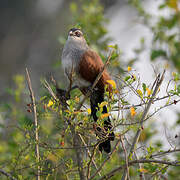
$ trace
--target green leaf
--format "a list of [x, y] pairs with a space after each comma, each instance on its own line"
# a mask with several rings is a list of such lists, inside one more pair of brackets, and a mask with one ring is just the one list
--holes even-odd
[[177, 91], [180, 95], [180, 83], [177, 88]]
[[147, 87], [145, 83], [142, 84], [144, 95], [146, 91], [146, 87]]
[[180, 80], [180, 74], [176, 73], [174, 75], [174, 81], [176, 81]]
[[161, 49], [157, 50], [152, 50], [151, 53], [151, 60], [154, 60], [159, 57], [166, 57], [167, 56], [166, 51], [165, 51]]
[[167, 5], [166, 4], [162, 4], [157, 8], [161, 9], [165, 8]]
[[125, 81], [128, 81], [131, 77], [130, 76], [126, 76], [125, 79]]
[[136, 92], [138, 93], [141, 98], [143, 98], [143, 94], [141, 90], [139, 88]]

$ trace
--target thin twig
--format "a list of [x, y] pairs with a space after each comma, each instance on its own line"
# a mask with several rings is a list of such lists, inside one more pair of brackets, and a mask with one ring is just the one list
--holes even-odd
[[[180, 161], [171, 161], [173, 162], [168, 161], [164, 161], [152, 159], [141, 159], [139, 160], [130, 161], [129, 160], [128, 165], [131, 166], [135, 164], [144, 163], [151, 163], [164, 164], [174, 166], [180, 166]], [[122, 165], [114, 169], [108, 173], [106, 174], [102, 177], [97, 180], [102, 180], [106, 179], [105, 180], [109, 179], [113, 176], [118, 172], [124, 169], [125, 167], [126, 169], [126, 164]]]
[[[98, 169], [96, 164], [94, 160], [92, 155], [91, 154], [91, 153], [88, 147], [87, 146], [87, 145], [82, 136], [79, 134], [79, 136], [85, 147], [86, 145], [87, 148], [86, 149], [88, 153], [88, 156], [91, 158], [92, 157], [92, 162], [94, 166], [96, 169], [97, 170]], [[99, 171], [98, 173], [101, 178], [101, 174]], [[97, 147], [97, 146], [96, 145], [96, 147]], [[90, 168], [89, 167], [89, 169], [90, 169]], [[89, 172], [90, 172], [90, 171], [89, 170]], [[87, 172], [87, 174], [88, 174], [88, 173]]]
[[[145, 177], [143, 172], [140, 172], [140, 180], [145, 180]], [[126, 136], [124, 134], [124, 139], [125, 139], [129, 146], [131, 146], [131, 144]], [[137, 161], [139, 159], [137, 154], [135, 150], [134, 154]], [[142, 170], [142, 166], [141, 163], [138, 164], [140, 170], [141, 168]]]
[[18, 180], [12, 176], [12, 175], [1, 169], [0, 168], [0, 173], [4, 175], [11, 180]]
[[[76, 150], [76, 156], [78, 167], [79, 174], [80, 178], [80, 180], [86, 180], [85, 171], [83, 163], [83, 153], [82, 149], [78, 148]], [[70, 128], [73, 138], [73, 145], [75, 148], [81, 144], [78, 133], [75, 131], [75, 127], [71, 124], [70, 123]]]
[[[128, 105], [126, 106], [121, 106], [123, 107], [119, 106], [114, 106], [113, 111], [123, 110], [127, 110], [131, 108], [132, 106], [132, 105]], [[153, 101], [153, 103], [157, 101], [158, 101], [168, 98], [176, 96], [173, 94], [171, 95], [169, 95], [161, 97], [155, 98]], [[147, 103], [142, 102], [144, 103], [141, 103], [133, 105], [133, 106], [134, 108], [139, 107], [140, 107], [146, 104]]]
[[125, 145], [123, 139], [122, 135], [121, 137], [120, 135], [120, 139], [122, 147], [124, 152], [126, 165], [127, 176], [127, 180], [130, 180], [129, 172], [128, 161], [128, 157]]
[[[39, 145], [39, 141], [38, 128], [38, 124], [37, 113], [35, 99], [34, 93], [32, 89], [32, 86], [30, 77], [27, 67], [26, 70], [26, 76], [29, 90], [30, 94], [31, 102], [32, 100], [33, 110], [34, 116], [35, 132], [36, 148], [36, 155], [37, 161], [39, 164], [40, 160]], [[38, 163], [37, 170], [37, 180], [40, 180], [40, 166]]]
[[[143, 172], [140, 172], [140, 176], [139, 174], [140, 178], [140, 180], [145, 180], [145, 176]], [[137, 153], [135, 151], [134, 154], [137, 161], [139, 159]], [[142, 167], [141, 163], [138, 163], [139, 169], [142, 169]]]
[[161, 168], [161, 169], [152, 174], [152, 176], [147, 180], [152, 180], [154, 176], [158, 175], [160, 172], [169, 167], [168, 166], [167, 164], [166, 166]]
[[[129, 154], [129, 159], [133, 153], [135, 149], [135, 147], [139, 139], [141, 131], [142, 131], [144, 119], [145, 119], [153, 102], [154, 99], [159, 89], [160, 85], [161, 85], [164, 78], [165, 70], [164, 71], [161, 77], [160, 78], [160, 73], [158, 76], [155, 81], [156, 83], [154, 90], [150, 99], [143, 113], [142, 117], [140, 121], [140, 125], [133, 140], [133, 142], [131, 146]], [[121, 179], [124, 180], [126, 180], [127, 176], [127, 174], [126, 169]]]
[[97, 174], [103, 167], [111, 157], [116, 150], [116, 149], [119, 144], [120, 140], [119, 138], [116, 144], [111, 152], [111, 153], [108, 154], [108, 156], [100, 166], [98, 169], [89, 179], [90, 180], [94, 179], [94, 178]]
[[178, 152], [180, 152], [180, 149], [176, 149], [170, 150], [169, 148], [169, 150], [162, 152], [160, 152], [156, 154], [151, 155], [151, 159], [152, 158], [159, 156], [167, 155], [171, 153]]
[[49, 84], [45, 79], [44, 82], [45, 83], [43, 83], [46, 88], [54, 99], [55, 100], [57, 101], [57, 98]]
[[153, 93], [147, 105], [147, 106], [144, 111], [142, 117], [140, 121], [140, 125], [139, 129], [138, 129], [133, 141], [132, 146], [131, 146], [129, 155], [130, 157], [133, 152], [135, 148], [136, 143], [137, 144], [140, 134], [142, 130], [143, 124], [144, 119], [146, 118], [147, 114], [148, 113], [151, 106], [153, 102], [153, 100], [155, 97], [164, 78], [164, 75], [165, 71], [164, 71], [160, 79], [160, 77], [157, 78], [157, 83]]
[[90, 177], [90, 167], [93, 160], [93, 158], [95, 154], [96, 149], [99, 144], [99, 143], [95, 146], [94, 146], [90, 159], [87, 166], [87, 179], [91, 178]]

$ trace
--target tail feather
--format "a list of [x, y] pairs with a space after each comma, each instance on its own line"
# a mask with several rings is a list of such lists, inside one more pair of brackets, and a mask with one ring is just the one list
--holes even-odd
[[[91, 114], [95, 122], [99, 119], [98, 118], [96, 114], [99, 108], [98, 105], [99, 104], [104, 101], [104, 92], [102, 92], [102, 91], [98, 89], [94, 89], [91, 95], [90, 100], [91, 110]], [[111, 145], [110, 141], [113, 141], [115, 137], [114, 132], [112, 132], [108, 135], [108, 139], [103, 142], [99, 144], [99, 149], [102, 153], [103, 150], [107, 153], [111, 152]], [[104, 127], [105, 131], [111, 130], [112, 127], [110, 119], [108, 116], [107, 120], [104, 121]], [[102, 113], [107, 113], [107, 107], [105, 106], [104, 105]], [[102, 131], [100, 130], [96, 129], [99, 131]], [[96, 133], [97, 135], [99, 134], [97, 133]]]
[[104, 142], [99, 144], [99, 149], [102, 153], [103, 149], [106, 153], [110, 153], [111, 151], [111, 145], [110, 140], [108, 140], [104, 141]]

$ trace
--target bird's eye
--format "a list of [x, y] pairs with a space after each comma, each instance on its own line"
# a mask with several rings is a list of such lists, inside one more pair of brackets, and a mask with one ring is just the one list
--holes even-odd
[[80, 32], [75, 32], [75, 34], [78, 38], [79, 37], [81, 36]]

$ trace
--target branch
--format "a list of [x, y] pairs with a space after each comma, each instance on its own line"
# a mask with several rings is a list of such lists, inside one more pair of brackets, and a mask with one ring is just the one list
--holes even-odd
[[147, 105], [147, 106], [144, 111], [142, 117], [140, 121], [140, 125], [139, 129], [138, 129], [133, 141], [132, 146], [131, 146], [129, 155], [130, 157], [133, 152], [135, 148], [136, 143], [137, 144], [140, 134], [142, 130], [143, 124], [143, 122], [147, 115], [150, 108], [157, 93], [162, 82], [164, 78], [165, 71], [164, 71], [160, 79], [160, 73], [158, 77], [157, 76], [157, 81], [156, 86], [150, 99]]
[[[126, 106], [114, 106], [113, 111], [124, 110], [130, 109], [132, 106], [132, 105], [128, 105]], [[159, 101], [167, 98], [173, 97], [176, 95], [173, 94], [171, 95], [164, 96], [162, 97], [158, 97], [153, 100], [153, 102]], [[146, 103], [143, 102], [138, 104], [133, 105], [133, 106], [134, 108], [139, 107], [140, 107], [146, 104]]]
[[[143, 113], [142, 117], [140, 121], [140, 125], [133, 140], [133, 142], [131, 146], [129, 154], [129, 159], [130, 157], [133, 153], [135, 149], [135, 147], [139, 139], [141, 131], [142, 131], [143, 124], [144, 120], [146, 117], [150, 108], [157, 93], [159, 89], [159, 88], [161, 85], [164, 78], [165, 70], [164, 71], [161, 77], [160, 78], [160, 73], [157, 77], [154, 84], [155, 84], [155, 87], [151, 97]], [[127, 176], [127, 171], [125, 171], [122, 177], [122, 180], [126, 180]]]
[[[135, 164], [144, 163], [151, 163], [164, 164], [174, 166], [180, 166], [180, 161], [176, 161], [168, 162], [170, 161], [165, 161], [150, 159], [141, 159], [139, 160], [129, 161], [128, 165], [131, 166]], [[106, 179], [104, 180], [108, 179], [113, 176], [118, 172], [121, 170], [124, 170], [122, 169], [126, 168], [126, 164], [124, 164], [114, 169], [110, 172], [105, 175], [99, 179], [97, 180], [102, 180]]]
[[[90, 159], [87, 165], [87, 179], [91, 178], [90, 177], [90, 166], [93, 161], [93, 158], [95, 154], [95, 151], [97, 147], [99, 144], [99, 143], [95, 146], [94, 146]], [[100, 171], [98, 174], [101, 176]], [[97, 170], [97, 169], [96, 168], [96, 170]]]
[[[145, 177], [143, 172], [140, 172], [139, 178], [140, 177], [139, 179], [141, 180], [145, 180]], [[124, 136], [124, 137], [129, 146], [131, 146], [131, 144], [125, 135]], [[134, 154], [137, 161], [139, 159], [137, 154], [135, 151]], [[142, 169], [141, 163], [138, 164], [140, 170], [141, 169]]]
[[[78, 167], [79, 174], [80, 176], [80, 180], [86, 180], [85, 171], [83, 164], [83, 153], [81, 148], [77, 148], [76, 151], [76, 156]], [[70, 124], [70, 128], [73, 138], [73, 145], [75, 148], [79, 146], [80, 146], [81, 143], [79, 137], [78, 133], [75, 131], [75, 127], [74, 126]]]
[[[163, 105], [165, 106], [160, 107], [157, 109], [152, 113], [147, 116], [146, 117], [143, 121], [144, 122], [151, 118], [153, 116], [157, 113], [163, 109], [173, 105], [174, 104], [176, 104], [180, 102], [180, 99], [178, 99], [174, 101], [169, 103], [170, 104]], [[138, 121], [134, 122], [126, 123], [120, 123], [113, 127], [124, 126], [128, 126], [142, 123]], [[125, 109], [120, 109], [123, 110]], [[134, 105], [133, 107], [135, 107]]]
[[12, 175], [1, 169], [0, 168], [0, 173], [6, 176], [7, 177], [11, 180], [18, 180], [12, 176]]
[[40, 168], [39, 164], [40, 160], [39, 145], [39, 141], [38, 128], [37, 110], [36, 109], [35, 98], [34, 93], [32, 89], [31, 79], [30, 78], [29, 73], [27, 67], [26, 69], [26, 76], [29, 90], [30, 94], [31, 102], [32, 100], [33, 110], [34, 116], [35, 132], [36, 148], [36, 156], [38, 164], [37, 169], [37, 180], [40, 180]]
[[152, 175], [150, 178], [150, 179], [154, 179], [152, 178], [157, 175], [165, 169], [168, 168], [168, 165], [164, 166], [166, 167], [163, 167], [154, 173]]
[[114, 152], [116, 151], [116, 147], [119, 145], [120, 139], [119, 139], [111, 152], [111, 153], [108, 154], [108, 156], [101, 165], [98, 169], [89, 179], [90, 180], [94, 179], [94, 178], [97, 174], [103, 167], [111, 157]]
[[128, 157], [126, 148], [122, 137], [120, 137], [121, 144], [124, 152], [126, 165], [127, 177], [128, 180], [130, 180], [129, 173], [128, 161]]
[[[96, 169], [97, 170], [98, 169], [96, 164], [93, 158], [94, 154], [94, 150], [92, 156], [91, 153], [89, 149], [87, 148], [89, 147], [86, 148], [89, 158], [92, 158], [91, 161]], [[88, 146], [87, 145], [85, 141], [81, 135], [82, 134], [78, 134], [80, 138], [84, 145], [84, 146]], [[88, 168], [87, 173], [88, 171], [87, 175], [88, 179], [90, 177], [88, 177], [90, 173], [89, 169], [90, 171], [90, 163], [88, 163]], [[99, 173], [98, 173], [101, 178], [101, 176], [100, 171]], [[98, 146], [95, 146], [95, 150], [96, 148]]]
[[49, 84], [46, 80], [46, 78], [43, 83], [45, 87], [49, 92], [54, 99], [55, 100], [57, 101], [58, 100], [56, 96], [51, 88]]
[[169, 150], [155, 154], [151, 155], [151, 158], [164, 155], [176, 152], [180, 152], [180, 149], [172, 149], [174, 150]]

